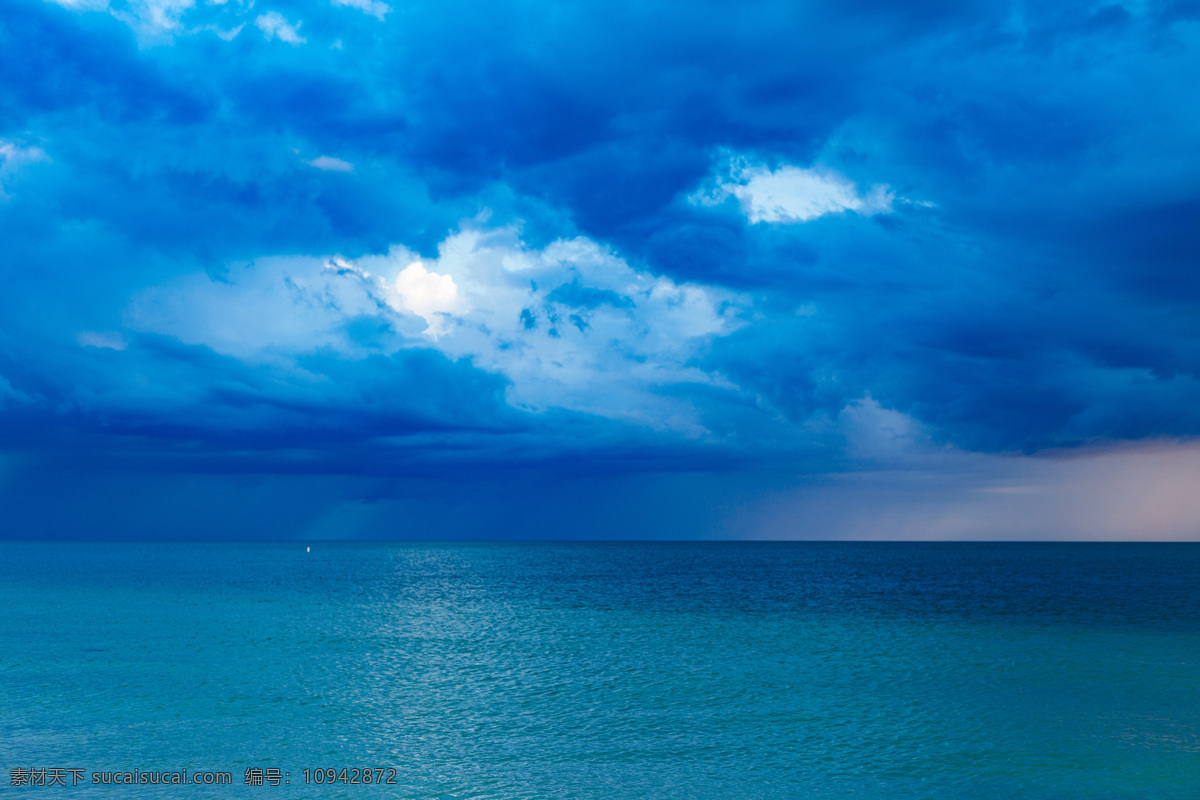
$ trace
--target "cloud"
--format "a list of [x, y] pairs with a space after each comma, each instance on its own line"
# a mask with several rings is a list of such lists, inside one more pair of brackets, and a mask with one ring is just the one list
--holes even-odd
[[394, 297], [398, 306], [419, 315], [428, 323], [430, 333], [436, 336], [440, 328], [438, 315], [452, 313], [461, 306], [456, 285], [451, 275], [444, 275], [427, 271], [421, 262], [417, 261], [407, 266], [397, 274], [392, 285]]
[[[515, 228], [484, 229], [468, 227], [441, 242], [438, 258], [403, 266], [393, 286], [401, 305], [440, 320], [426, 329], [438, 348], [453, 357], [468, 357], [480, 367], [506, 375], [512, 383], [509, 399], [519, 407], [532, 409], [563, 408], [701, 432], [699, 417], [687, 402], [658, 395], [658, 390], [678, 383], [731, 388], [719, 374], [701, 369], [695, 362], [712, 338], [725, 336], [743, 326], [750, 299], [713, 287], [682, 283], [636, 270], [599, 244], [584, 237], [555, 241], [540, 249], [522, 243]], [[363, 257], [354, 263], [366, 272], [388, 274], [409, 257], [402, 249], [383, 257]]]
[[120, 333], [114, 332], [82, 331], [77, 335], [77, 340], [80, 345], [85, 347], [102, 348], [121, 351], [125, 349], [128, 343]]
[[749, 538], [781, 539], [808, 538], [897, 540], [1030, 540], [1195, 541], [1200, 532], [1200, 500], [1193, 489], [1200, 476], [1200, 448], [1195, 444], [1165, 441], [1089, 452], [1059, 453], [1042, 457], [1018, 457], [943, 451], [914, 468], [853, 472], [778, 491], [743, 509], [728, 524]]
[[28, 164], [50, 160], [41, 148], [35, 146], [25, 147], [11, 141], [0, 139], [0, 201], [8, 197], [5, 188], [5, 183], [23, 167]]
[[[383, 298], [380, 280], [337, 261], [320, 258], [275, 257], [233, 265], [218, 280], [203, 272], [186, 275], [175, 281], [140, 291], [125, 312], [125, 320], [133, 330], [169, 335], [188, 345], [201, 345], [223, 355], [253, 363], [293, 364], [303, 354], [317, 352], [338, 353], [353, 359], [373, 353], [392, 353], [403, 347], [403, 321], [396, 318]], [[355, 327], [356, 321], [382, 316], [375, 328]], [[416, 334], [424, 325], [413, 319], [406, 329]]]
[[729, 180], [717, 180], [715, 187], [693, 194], [690, 201], [702, 205], [715, 205], [732, 196], [737, 198], [745, 215], [752, 223], [806, 222], [827, 215], [850, 211], [866, 216], [893, 213], [894, 194], [887, 185], [876, 184], [865, 194], [860, 194], [855, 184], [835, 171], [820, 167], [806, 168], [785, 165], [773, 170], [761, 165], [752, 165], [743, 159], [735, 159], [729, 164]]
[[290, 24], [287, 19], [277, 12], [270, 11], [255, 18], [255, 24], [263, 33], [265, 38], [269, 40], [275, 38], [293, 45], [304, 44], [307, 40], [299, 35], [298, 30], [302, 23]]
[[[195, 0], [46, 0], [74, 11], [103, 11], [125, 24], [136, 33], [141, 44], [152, 46], [172, 43], [176, 36], [185, 36], [203, 31], [212, 32], [224, 41], [232, 41], [245, 25], [245, 16], [255, 4], [242, 1], [231, 3], [226, 0], [209, 0], [198, 7]], [[185, 15], [194, 24], [184, 25]]]
[[[427, 404], [455, 403], [474, 428], [520, 429], [522, 453], [578, 452], [580, 464], [700, 463], [717, 451], [753, 472], [780, 468], [830, 473], [867, 463], [904, 469], [947, 446], [979, 452], [1031, 452], [1200, 435], [1199, 241], [1200, 187], [1194, 22], [1176, 9], [1141, 8], [1102, 19], [1087, 8], [1029, 7], [1016, 25], [1006, 5], [742, 5], [682, 16], [673, 3], [564, 6], [551, 20], [537, 4], [442, 3], [405, 7], [403, 25], [317, 1], [267, 10], [249, 3], [113, 3], [100, 13], [23, 0], [0, 6], [0, 27], [23, 46], [0, 51], [4, 265], [0, 313], [0, 371], [15, 390], [44, 400], [0, 421], [4, 435], [46, 442], [118, 432], [175, 464], [192, 463], [180, 441], [233, 442], [275, 470], [293, 444], [311, 469], [387, 468], [413, 439], [450, 424]], [[212, 35], [261, 18], [300, 30], [283, 13], [345, 47], [281, 48], [282, 26], [226, 43]], [[446, 463], [512, 451], [472, 432], [438, 455]], [[351, 456], [313, 441], [371, 440]], [[457, 381], [490, 398], [474, 407], [451, 391]], [[314, 170], [353, 163], [352, 181]], [[404, 429], [403, 446], [369, 432]], [[492, 220], [455, 227], [487, 207]]]
[[[170, 41], [174, 34], [185, 33], [182, 23], [183, 17], [195, 8], [195, 0], [79, 0], [48, 0], [73, 10], [86, 11], [106, 11], [135, 31], [143, 43], [156, 44]], [[213, 26], [203, 26], [207, 29]]]
[[48, 0], [69, 9], [76, 10], [105, 10], [109, 5], [108, 0]]
[[154, 31], [171, 31], [180, 27], [182, 16], [195, 5], [195, 0], [143, 0], [132, 5], [141, 27]]
[[35, 398], [24, 392], [15, 389], [11, 384], [4, 376], [0, 376], [0, 408], [2, 408], [7, 404], [27, 405], [35, 402]]
[[367, 14], [383, 20], [386, 14], [392, 10], [390, 6], [380, 0], [332, 0], [334, 5], [355, 8], [362, 11]]
[[306, 163], [322, 171], [351, 172], [354, 170], [354, 165], [346, 161], [325, 155], [314, 158]]
[[848, 454], [853, 457], [870, 460], [877, 463], [895, 463], [927, 456], [931, 450], [928, 431], [919, 422], [908, 415], [882, 406], [869, 396], [849, 403], [838, 413], [838, 422], [846, 437]]
[[195, 30], [205, 30], [212, 31], [216, 36], [224, 41], [231, 41], [238, 36], [246, 23], [241, 23], [234, 26], [227, 28], [214, 24], [200, 26]]
[[510, 403], [531, 410], [566, 409], [704, 436], [703, 420], [689, 400], [663, 392], [677, 385], [695, 385], [718, 391], [736, 391], [719, 373], [701, 368], [698, 361], [712, 338], [726, 336], [744, 325], [750, 299], [713, 287], [677, 282], [634, 269], [597, 243], [582, 237], [534, 248], [522, 242], [515, 228], [466, 227], [443, 240], [434, 259], [417, 259], [409, 249], [395, 245], [386, 254], [354, 258], [267, 258], [234, 268], [218, 282], [201, 274], [141, 292], [126, 314], [134, 330], [164, 334], [254, 363], [294, 364], [307, 353], [334, 352], [350, 359], [426, 346], [506, 378]]

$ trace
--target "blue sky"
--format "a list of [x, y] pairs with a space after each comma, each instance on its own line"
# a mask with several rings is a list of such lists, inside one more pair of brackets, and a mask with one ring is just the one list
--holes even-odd
[[1200, 5], [1177, 3], [623, 3], [166, 0], [8, 0], [0, 9], [0, 498], [9, 518], [2, 537], [235, 538], [1200, 538], [1200, 80]]

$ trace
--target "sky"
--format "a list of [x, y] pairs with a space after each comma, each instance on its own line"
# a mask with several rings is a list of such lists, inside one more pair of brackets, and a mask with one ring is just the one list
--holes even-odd
[[1180, 2], [610, 2], [295, 0], [3, 0], [0, 20], [0, 539], [1200, 539], [1200, 4]]

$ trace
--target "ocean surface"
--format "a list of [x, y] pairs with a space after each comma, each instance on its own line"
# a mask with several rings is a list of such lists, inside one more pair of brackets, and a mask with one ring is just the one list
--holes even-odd
[[[452, 544], [278, 543], [0, 543], [0, 792], [3, 796], [238, 798], [816, 798], [902, 800], [913, 798], [1093, 799], [1200, 798], [1200, 544], [584, 543]], [[92, 785], [93, 772], [229, 771], [231, 785]], [[80, 769], [78, 786], [13, 786], [13, 770]], [[247, 770], [279, 770], [279, 785], [247, 786]]]

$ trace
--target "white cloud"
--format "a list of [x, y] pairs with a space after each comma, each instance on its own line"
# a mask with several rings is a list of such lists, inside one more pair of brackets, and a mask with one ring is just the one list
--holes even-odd
[[457, 286], [451, 276], [427, 271], [421, 262], [415, 261], [403, 269], [396, 277], [393, 285], [394, 291], [393, 295], [395, 303], [400, 307], [421, 316], [427, 322], [430, 332], [436, 335], [442, 321], [438, 316], [452, 313], [460, 308]]
[[127, 347], [127, 341], [118, 333], [112, 332], [82, 331], [77, 335], [76, 340], [81, 346], [121, 351]]
[[142, 2], [134, 3], [133, 7], [142, 27], [154, 32], [164, 32], [178, 29], [183, 14], [194, 6], [194, 0], [142, 0]]
[[379, 19], [383, 20], [386, 14], [392, 10], [390, 6], [379, 0], [332, 0], [334, 5], [355, 8]]
[[32, 163], [49, 160], [44, 151], [37, 147], [23, 147], [11, 141], [0, 139], [0, 200], [9, 198], [4, 188], [4, 183], [23, 166]]
[[[279, 257], [230, 266], [227, 274], [216, 280], [204, 273], [193, 274], [173, 283], [148, 289], [136, 296], [127, 311], [125, 322], [130, 329], [168, 334], [190, 344], [205, 345], [222, 354], [258, 363], [290, 364], [298, 355], [320, 350], [336, 352], [348, 357], [398, 350], [403, 344], [397, 334], [383, 330], [378, 345], [365, 345], [347, 330], [347, 325], [357, 319], [372, 319], [392, 314], [376, 278], [363, 274], [341, 259]], [[387, 319], [383, 321], [416, 338], [424, 326], [420, 319]]]
[[108, 6], [108, 0], [48, 0], [48, 1], [73, 10], [105, 10]]
[[293, 26], [287, 19], [277, 12], [271, 11], [256, 17], [255, 24], [263, 33], [265, 38], [269, 40], [275, 38], [293, 45], [304, 44], [307, 40], [299, 35], [298, 30], [303, 22], [298, 22]]
[[355, 166], [351, 163], [337, 158], [323, 155], [306, 162], [311, 166], [324, 171], [352, 172]]
[[391, 288], [393, 306], [413, 308], [417, 297], [426, 304], [421, 314], [436, 317], [424, 333], [450, 356], [471, 358], [478, 365], [511, 378], [510, 402], [533, 409], [563, 407], [605, 415], [635, 418], [649, 424], [668, 419], [666, 426], [701, 432], [694, 411], [654, 393], [654, 387], [683, 383], [729, 386], [720, 376], [708, 373], [691, 363], [711, 337], [726, 335], [740, 326], [749, 300], [732, 292], [690, 283], [681, 284], [637, 270], [595, 242], [585, 238], [557, 241], [540, 250], [523, 244], [513, 228], [487, 231], [467, 228], [441, 243], [437, 257], [413, 265], [406, 250], [360, 259], [355, 264], [366, 273], [399, 274]]
[[847, 404], [838, 415], [838, 421], [847, 443], [847, 453], [853, 457], [884, 463], [910, 460], [914, 457], [927, 456], [931, 451], [928, 434], [920, 423], [910, 416], [882, 406], [869, 395], [861, 399]]
[[[127, 0], [112, 5], [109, 0], [46, 0], [64, 7], [78, 11], [106, 11], [136, 31], [142, 44], [168, 41], [175, 34], [193, 34], [203, 31], [210, 31], [225, 41], [232, 41], [244, 28], [244, 23], [226, 29], [213, 23], [188, 27], [183, 27], [183, 17], [196, 6], [196, 0]], [[238, 0], [238, 6], [246, 10], [253, 7], [254, 1]], [[225, 6], [229, 0], [206, 0], [207, 5]]]
[[729, 163], [727, 180], [717, 180], [714, 185], [691, 196], [691, 202], [703, 205], [716, 205], [732, 195], [738, 199], [745, 214], [752, 223], [806, 222], [827, 215], [850, 211], [866, 216], [891, 213], [895, 196], [887, 185], [876, 184], [864, 194], [860, 193], [854, 182], [834, 171], [821, 167], [807, 168], [785, 165], [773, 170], [761, 165], [751, 165], [743, 159], [734, 159]]
[[12, 171], [25, 164], [41, 161], [48, 159], [44, 151], [37, 147], [23, 147], [11, 141], [0, 139], [0, 173]]
[[108, 10], [110, 14], [133, 29], [143, 43], [148, 42], [161, 41], [182, 30], [182, 16], [195, 6], [195, 0], [131, 0], [127, 3], [113, 7], [106, 2], [89, 3], [75, 7], [93, 10]]
[[[524, 245], [515, 229], [465, 229], [444, 239], [435, 258], [423, 258], [397, 245], [386, 253], [357, 259], [273, 258], [234, 267], [219, 281], [202, 274], [143, 292], [130, 307], [125, 323], [133, 329], [159, 332], [245, 360], [287, 365], [306, 352], [334, 351], [348, 358], [429, 347], [509, 378], [509, 402], [531, 410], [566, 408], [705, 436], [698, 412], [686, 398], [662, 388], [686, 384], [735, 389], [727, 380], [697, 364], [709, 341], [742, 327], [750, 303], [746, 297], [718, 288], [674, 281], [637, 270], [594, 241], [584, 238], [556, 241], [541, 249]], [[366, 339], [351, 332], [365, 328], [375, 332]]]
[[232, 28], [226, 29], [214, 24], [206, 25], [193, 29], [195, 31], [200, 31], [204, 30], [211, 31], [219, 38], [225, 41], [231, 41], [238, 36], [245, 26], [245, 22]]

